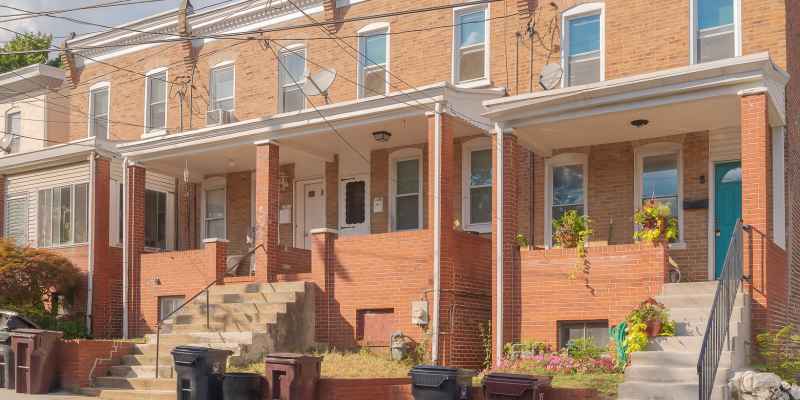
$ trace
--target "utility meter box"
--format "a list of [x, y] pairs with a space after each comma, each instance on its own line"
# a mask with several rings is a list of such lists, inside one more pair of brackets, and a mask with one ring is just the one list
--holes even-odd
[[428, 301], [416, 301], [412, 303], [412, 311], [411, 309], [412, 324], [419, 326], [424, 326], [429, 324]]

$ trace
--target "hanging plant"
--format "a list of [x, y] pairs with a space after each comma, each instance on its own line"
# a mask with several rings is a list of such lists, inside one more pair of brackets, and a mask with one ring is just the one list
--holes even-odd
[[586, 243], [589, 237], [592, 233], [591, 225], [591, 221], [587, 216], [580, 214], [575, 210], [569, 210], [553, 222], [554, 241], [557, 247], [566, 248], [576, 248], [579, 260], [576, 264], [575, 270], [569, 274], [570, 279], [576, 279], [577, 273], [582, 272], [588, 274], [588, 264], [586, 261]]
[[676, 218], [672, 216], [670, 208], [667, 204], [653, 200], [648, 200], [641, 209], [636, 211], [634, 215], [634, 222], [641, 228], [634, 233], [634, 239], [652, 243], [668, 243], [678, 239], [678, 222]]

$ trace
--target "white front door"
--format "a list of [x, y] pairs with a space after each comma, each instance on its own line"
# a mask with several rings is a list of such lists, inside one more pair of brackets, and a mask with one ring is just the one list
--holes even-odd
[[311, 239], [310, 232], [311, 230], [325, 227], [325, 201], [324, 186], [322, 181], [302, 181], [297, 183], [297, 193], [298, 203], [296, 219], [295, 242], [295, 246], [307, 249], [311, 248]]
[[339, 236], [369, 234], [370, 232], [369, 218], [370, 214], [369, 199], [369, 187], [368, 183], [369, 175], [364, 174], [345, 177], [340, 180], [339, 195]]

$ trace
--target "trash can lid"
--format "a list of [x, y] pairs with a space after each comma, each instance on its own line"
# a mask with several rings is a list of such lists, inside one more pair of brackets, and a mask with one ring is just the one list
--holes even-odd
[[298, 353], [271, 353], [266, 356], [266, 362], [276, 364], [294, 364], [302, 362], [315, 361], [321, 361], [321, 357]]
[[184, 354], [189, 355], [189, 354], [198, 356], [210, 353], [220, 353], [233, 354], [233, 352], [226, 350], [212, 348], [208, 347], [192, 346], [177, 346], [172, 350], [171, 354]]
[[485, 380], [491, 380], [500, 379], [508, 381], [512, 381], [529, 382], [534, 383], [542, 380], [538, 377], [530, 375], [517, 374], [505, 373], [491, 373], [485, 377]]
[[9, 332], [12, 337], [16, 336], [21, 337], [47, 336], [63, 336], [63, 332], [38, 329], [32, 329], [25, 328], [21, 329], [16, 329]]

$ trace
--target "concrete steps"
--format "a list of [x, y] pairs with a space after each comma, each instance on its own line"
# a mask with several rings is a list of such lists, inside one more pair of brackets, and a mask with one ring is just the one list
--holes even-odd
[[136, 378], [108, 377], [98, 377], [95, 381], [95, 387], [105, 389], [117, 389], [140, 390], [175, 390], [176, 386], [176, 379], [170, 379]]

